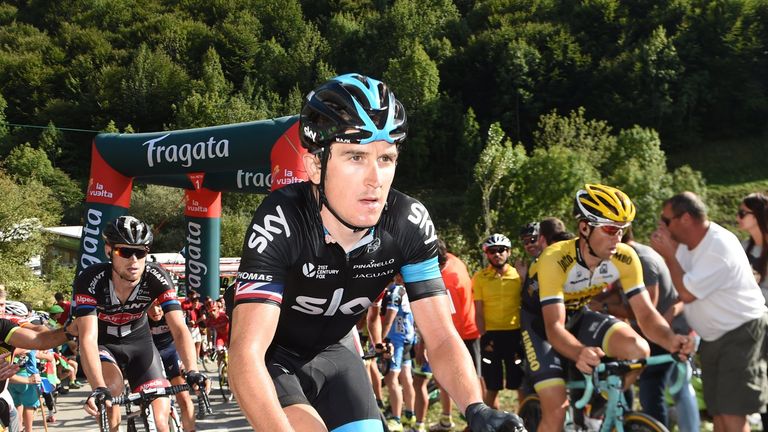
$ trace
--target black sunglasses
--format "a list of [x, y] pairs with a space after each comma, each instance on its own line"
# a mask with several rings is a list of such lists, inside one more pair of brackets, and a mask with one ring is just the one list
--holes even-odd
[[116, 247], [112, 250], [119, 256], [125, 259], [129, 259], [134, 255], [137, 259], [141, 259], [145, 258], [149, 251], [145, 249], [132, 248], [128, 247]]
[[536, 236], [529, 236], [521, 239], [524, 245], [529, 245], [534, 244], [538, 241], [538, 237]]
[[751, 211], [746, 210], [742, 209], [737, 210], [737, 214], [738, 218], [743, 218], [747, 215], [749, 214], [753, 214], [753, 212]]
[[505, 247], [490, 247], [486, 249], [487, 253], [492, 255], [495, 254], [500, 254], [505, 253], [509, 249]]

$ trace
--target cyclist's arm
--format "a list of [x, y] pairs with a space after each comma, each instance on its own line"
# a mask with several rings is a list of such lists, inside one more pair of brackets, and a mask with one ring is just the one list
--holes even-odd
[[383, 338], [387, 338], [391, 329], [391, 327], [397, 315], [397, 310], [389, 308], [387, 308], [384, 316], [382, 319], [382, 325], [381, 323], [382, 330], [381, 334]]
[[375, 303], [369, 307], [367, 314], [367, 325], [370, 339], [370, 343], [374, 346], [378, 344], [381, 344], [383, 339], [381, 319], [379, 314], [380, 312], [380, 305]]
[[194, 344], [185, 322], [183, 313], [179, 310], [173, 310], [165, 313], [165, 318], [173, 337], [179, 355], [186, 371], [197, 371], [197, 358], [195, 354]]
[[79, 332], [79, 342], [82, 368], [92, 389], [103, 387], [107, 387], [106, 383], [103, 377], [102, 369], [100, 361], [98, 345], [98, 321], [96, 315], [87, 315], [75, 318]]
[[644, 335], [654, 342], [663, 347], [670, 352], [676, 352], [682, 350], [685, 343], [687, 343], [687, 338], [675, 334], [665, 319], [658, 312], [654, 307], [647, 292], [643, 291], [629, 298], [629, 303], [635, 315], [637, 321]]
[[18, 327], [13, 332], [8, 339], [9, 344], [16, 347], [32, 350], [44, 350], [52, 348], [65, 343], [67, 339], [63, 328], [55, 330], [47, 330], [39, 332], [25, 327]]
[[547, 340], [555, 349], [560, 354], [575, 362], [576, 367], [583, 373], [591, 373], [593, 367], [600, 363], [600, 358], [605, 355], [601, 348], [585, 346], [572, 334], [565, 327], [565, 320], [566, 316], [565, 307], [562, 302], [546, 304], [542, 306], [542, 313], [545, 325]]
[[275, 389], [264, 360], [266, 352], [275, 334], [280, 314], [279, 306], [263, 303], [243, 303], [236, 306], [233, 312], [230, 357], [230, 385], [246, 417], [254, 430], [275, 431], [290, 431], [291, 426], [279, 403]]
[[410, 303], [416, 323], [423, 338], [427, 350], [430, 354], [430, 364], [437, 379], [460, 408], [463, 413], [469, 404], [482, 402], [482, 394], [477, 375], [468, 352], [454, 326], [451, 317], [448, 295], [437, 295], [423, 298]]
[[544, 321], [547, 340], [555, 349], [556, 351], [570, 360], [577, 361], [580, 352], [585, 346], [571, 333], [565, 328], [566, 314], [564, 303], [552, 303], [542, 306], [542, 313]]

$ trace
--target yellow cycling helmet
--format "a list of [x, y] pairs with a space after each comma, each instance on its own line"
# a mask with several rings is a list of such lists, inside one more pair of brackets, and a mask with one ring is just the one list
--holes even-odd
[[625, 225], [630, 223], [634, 220], [636, 212], [635, 206], [626, 194], [619, 189], [609, 186], [598, 184], [586, 184], [584, 189], [578, 191], [575, 198], [574, 209], [574, 216], [578, 218], [592, 223], [601, 224], [618, 224]]

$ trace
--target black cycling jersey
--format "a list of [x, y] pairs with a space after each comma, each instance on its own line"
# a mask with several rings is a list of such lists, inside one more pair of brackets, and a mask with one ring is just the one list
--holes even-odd
[[155, 346], [161, 351], [175, 343], [172, 334], [164, 316], [163, 316], [157, 321], [150, 319], [148, 320], [151, 334]]
[[446, 294], [437, 262], [437, 239], [434, 226], [425, 207], [414, 199], [392, 189], [379, 223], [369, 230], [352, 251], [346, 253], [342, 247], [332, 241], [323, 226], [319, 207], [310, 183], [297, 183], [272, 192], [258, 208], [246, 236], [235, 292], [235, 306], [249, 302], [269, 303], [282, 308], [273, 344], [304, 357], [310, 357], [342, 339], [352, 328], [371, 303], [379, 296], [397, 272], [401, 272], [411, 303], [430, 296]]
[[147, 263], [141, 279], [125, 302], [121, 303], [114, 290], [111, 280], [112, 267], [111, 262], [95, 264], [85, 269], [74, 281], [74, 301], [72, 305], [73, 315], [77, 317], [96, 314], [98, 318], [99, 343], [114, 343], [129, 338], [132, 333], [148, 333], [146, 311], [156, 298], [165, 312], [182, 310], [170, 277], [166, 271], [156, 263]]

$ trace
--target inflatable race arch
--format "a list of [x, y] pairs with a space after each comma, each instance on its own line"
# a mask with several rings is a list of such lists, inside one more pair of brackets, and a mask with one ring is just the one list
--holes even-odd
[[[92, 145], [91, 169], [85, 202], [83, 227], [77, 273], [93, 263], [106, 261], [102, 231], [108, 222], [129, 212], [133, 182], [185, 188], [186, 260], [186, 273], [187, 286], [201, 294], [215, 299], [219, 297], [219, 276], [221, 192], [227, 191], [263, 194], [287, 184], [307, 180], [300, 157], [307, 151], [300, 144], [298, 132], [298, 116], [196, 129], [135, 134], [98, 134]], [[144, 221], [151, 225], [158, 221]]]

